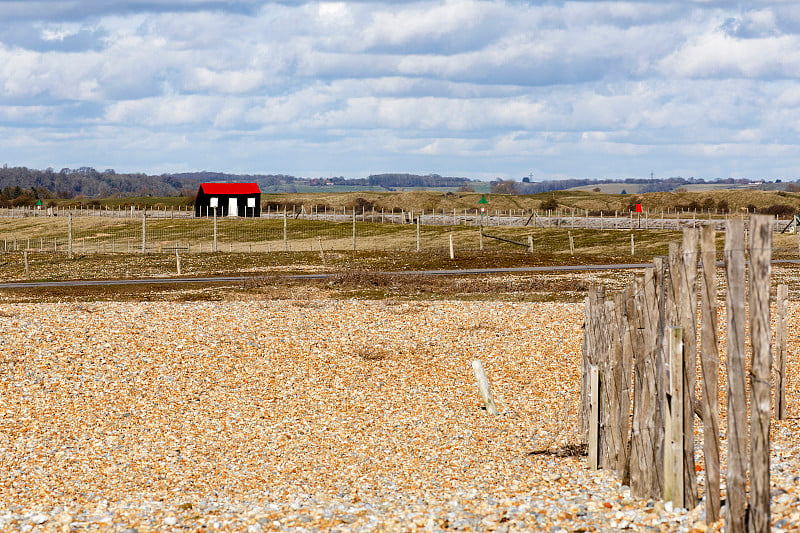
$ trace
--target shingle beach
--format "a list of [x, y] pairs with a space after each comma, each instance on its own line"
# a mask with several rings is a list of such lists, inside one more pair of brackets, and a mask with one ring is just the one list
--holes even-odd
[[[324, 299], [185, 303], [0, 304], [0, 531], [240, 531], [339, 532], [360, 531], [702, 531], [719, 529], [720, 524], [704, 524], [702, 507], [688, 511], [653, 501], [633, 499], [610, 471], [589, 471], [584, 457], [561, 453], [580, 442], [577, 426], [583, 305], [570, 303], [338, 301]], [[772, 423], [773, 526], [777, 530], [800, 530], [800, 405], [797, 344], [790, 335], [787, 397], [790, 420]], [[500, 414], [493, 417], [482, 409], [470, 363], [477, 357], [486, 368]], [[791, 306], [791, 325], [800, 308]]]

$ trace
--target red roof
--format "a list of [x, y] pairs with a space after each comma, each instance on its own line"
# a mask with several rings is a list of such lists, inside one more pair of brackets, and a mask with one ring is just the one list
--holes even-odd
[[257, 183], [201, 183], [200, 188], [206, 195], [238, 195], [261, 194]]

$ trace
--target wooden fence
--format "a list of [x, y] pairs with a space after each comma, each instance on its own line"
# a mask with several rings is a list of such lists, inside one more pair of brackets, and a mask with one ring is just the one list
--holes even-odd
[[[614, 469], [622, 482], [629, 485], [637, 498], [662, 498], [686, 509], [694, 508], [699, 502], [696, 474], [694, 433], [695, 417], [702, 422], [706, 488], [704, 496], [707, 523], [719, 520], [721, 507], [719, 371], [715, 229], [709, 226], [684, 230], [682, 243], [672, 243], [668, 258], [659, 258], [623, 292], [609, 297], [602, 287], [593, 287], [586, 301], [580, 416], [582, 432], [588, 443], [590, 467]], [[770, 530], [769, 451], [771, 360], [770, 331], [771, 217], [754, 215], [751, 220], [748, 276], [745, 280], [745, 229], [741, 220], [728, 220], [723, 260], [726, 282], [727, 421], [726, 524], [729, 532]], [[787, 287], [778, 286], [775, 361], [775, 417], [786, 417], [784, 386], [787, 318]], [[745, 373], [746, 293], [749, 310], [749, 333], [751, 352], [749, 391]], [[749, 450], [746, 397], [750, 393]], [[697, 385], [698, 362], [702, 383]]]

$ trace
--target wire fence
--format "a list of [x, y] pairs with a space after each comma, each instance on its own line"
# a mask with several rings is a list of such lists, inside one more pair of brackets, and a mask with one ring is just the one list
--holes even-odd
[[43, 217], [34, 221], [22, 223], [0, 223], [0, 244], [3, 252], [43, 252], [88, 254], [93, 253], [151, 253], [254, 252], [340, 250], [418, 250], [445, 249], [449, 244], [449, 234], [454, 231], [459, 234], [461, 247], [480, 247], [478, 229], [469, 226], [455, 227], [414, 224], [393, 224], [356, 221], [351, 216], [349, 221], [335, 221], [283, 218], [278, 219], [258, 218], [217, 219], [211, 218], [171, 219], [142, 217], [138, 219], [126, 218], [111, 219], [87, 217]]
[[[708, 224], [708, 220], [700, 218], [681, 218], [680, 213], [673, 213], [673, 217], [655, 218], [629, 215], [619, 217], [591, 216], [573, 211], [569, 214], [518, 210], [494, 211], [474, 209], [432, 210], [325, 208], [294, 206], [292, 210], [266, 207], [261, 217], [234, 217], [196, 216], [192, 207], [181, 207], [141, 210], [135, 206], [126, 208], [33, 209], [25, 208], [0, 209], [0, 243], [3, 252], [108, 253], [124, 252], [163, 253], [171, 252], [192, 253], [220, 251], [245, 252], [340, 250], [412, 251], [446, 249], [454, 237], [459, 248], [479, 249], [516, 244], [525, 247], [528, 243], [527, 230], [554, 228], [565, 229], [673, 231], [677, 229]], [[784, 229], [792, 222], [774, 219], [772, 227], [776, 232]], [[504, 235], [491, 228], [517, 228], [519, 234]], [[724, 225], [725, 219], [713, 219], [712, 223]], [[569, 248], [573, 248], [571, 234]]]

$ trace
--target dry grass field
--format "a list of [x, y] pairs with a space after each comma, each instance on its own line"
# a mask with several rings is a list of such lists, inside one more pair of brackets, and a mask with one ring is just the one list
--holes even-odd
[[[779, 204], [788, 204], [800, 212], [800, 193], [782, 191], [729, 189], [635, 194], [634, 187], [619, 185], [613, 194], [579, 190], [568, 190], [529, 195], [511, 195], [430, 191], [420, 190], [400, 192], [330, 192], [262, 194], [262, 205], [316, 206], [341, 209], [357, 206], [373, 206], [377, 209], [433, 210], [476, 209], [481, 196], [485, 196], [489, 202], [487, 207], [492, 210], [527, 209], [539, 209], [543, 201], [555, 198], [560, 207], [596, 210], [623, 211], [629, 209], [633, 199], [650, 211], [671, 210], [694, 203], [701, 206], [710, 198], [716, 206], [723, 199], [731, 212], [736, 213], [750, 205], [761, 208]], [[156, 209], [186, 208], [193, 198], [179, 197], [161, 198], [144, 197], [140, 198], [119, 198], [95, 200], [51, 200], [55, 205], [66, 206], [90, 205], [114, 210], [131, 205]], [[618, 194], [624, 188], [631, 194]]]

